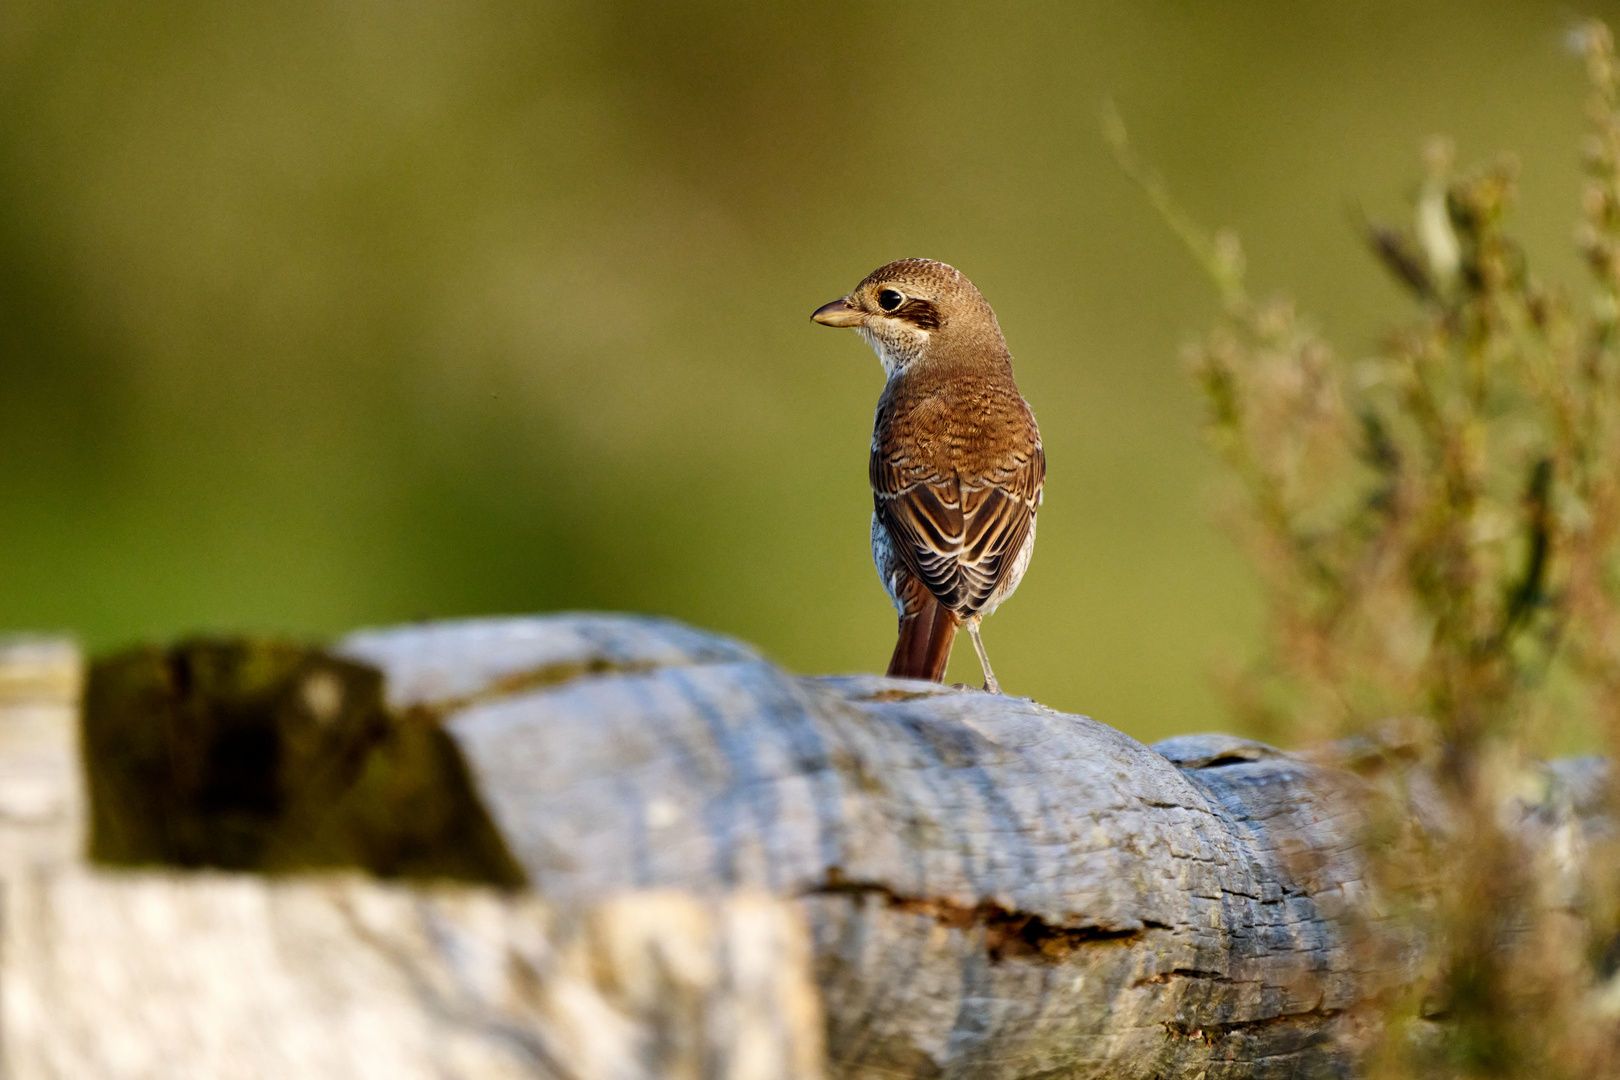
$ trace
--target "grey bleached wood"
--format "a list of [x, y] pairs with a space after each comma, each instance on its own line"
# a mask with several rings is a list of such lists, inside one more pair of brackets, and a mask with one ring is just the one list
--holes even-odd
[[[813, 922], [833, 1074], [850, 1077], [1288, 1077], [1342, 1073], [1367, 1017], [1365, 996], [1386, 973], [1367, 971], [1344, 944], [1344, 920], [1359, 892], [1353, 780], [1242, 740], [1178, 739], [1161, 754], [1100, 723], [1019, 699], [871, 677], [794, 678], [741, 647], [654, 619], [572, 616], [434, 625], [354, 634], [341, 650], [383, 668], [395, 706], [437, 709], [466, 757], [482, 797], [535, 890], [558, 904], [586, 904], [628, 888], [674, 888], [714, 897], [741, 888], [801, 898]], [[484, 659], [481, 680], [470, 678], [464, 657]]]
[[6, 1077], [137, 1078], [144, 1080], [448, 1080], [547, 1078], [809, 1080], [821, 1074], [820, 1014], [809, 972], [809, 944], [796, 914], [771, 897], [734, 895], [711, 905], [679, 893], [629, 893], [564, 916], [535, 896], [505, 896], [487, 889], [385, 885], [350, 877], [271, 882], [243, 875], [77, 872], [7, 882], [4, 980]]
[[[385, 670], [392, 707], [437, 714], [458, 744], [481, 796], [530, 880], [532, 891], [377, 883], [346, 875], [270, 880], [245, 875], [100, 872], [81, 863], [82, 787], [73, 768], [77, 655], [59, 643], [0, 648], [0, 1047], [7, 1077], [719, 1077], [754, 1080], [822, 1075], [845, 1077], [1286, 1077], [1351, 1074], [1355, 1049], [1376, 1030], [1368, 996], [1403, 972], [1377, 969], [1391, 954], [1349, 949], [1347, 927], [1377, 927], [1363, 900], [1357, 852], [1359, 782], [1353, 776], [1240, 739], [1195, 735], [1148, 748], [1105, 726], [1021, 700], [868, 677], [819, 679], [788, 676], [741, 645], [662, 620], [584, 615], [430, 625], [354, 634], [340, 648]], [[1584, 834], [1606, 828], [1592, 797], [1603, 785], [1598, 762], [1550, 766], [1521, 823], [1549, 854], [1548, 889], [1576, 888]]]
[[83, 670], [78, 650], [64, 639], [0, 639], [0, 873], [7, 877], [39, 867], [56, 867], [76, 860], [84, 845], [85, 795], [79, 767], [76, 707]]
[[795, 903], [741, 891], [708, 900], [669, 890], [624, 891], [563, 909], [534, 894], [465, 886], [384, 884], [348, 874], [273, 880], [241, 874], [99, 871], [82, 863], [82, 790], [76, 765], [78, 654], [62, 641], [0, 644], [0, 1070], [8, 1080], [559, 1080], [814, 1080], [822, 1075], [823, 1027], [804, 918]]

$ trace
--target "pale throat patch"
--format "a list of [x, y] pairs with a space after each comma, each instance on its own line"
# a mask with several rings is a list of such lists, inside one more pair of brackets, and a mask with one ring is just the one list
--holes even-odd
[[891, 376], [917, 358], [925, 347], [929, 338], [929, 332], [909, 327], [894, 336], [879, 336], [869, 324], [857, 327], [857, 333], [874, 349], [887, 376]]

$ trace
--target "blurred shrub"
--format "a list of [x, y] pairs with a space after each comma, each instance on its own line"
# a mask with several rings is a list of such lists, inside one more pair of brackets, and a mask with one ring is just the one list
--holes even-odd
[[[1235, 477], [1232, 519], [1263, 581], [1268, 618], [1266, 650], [1254, 664], [1230, 677], [1230, 698], [1241, 717], [1289, 742], [1356, 736], [1363, 744], [1397, 748], [1438, 780], [1442, 827], [1416, 828], [1401, 766], [1385, 760], [1366, 766], [1393, 798], [1370, 816], [1373, 883], [1383, 904], [1431, 944], [1412, 981], [1389, 995], [1384, 1036], [1368, 1057], [1372, 1076], [1609, 1076], [1620, 1074], [1616, 1014], [1601, 992], [1616, 924], [1612, 868], [1578, 900], [1549, 896], [1543, 851], [1517, 850], [1504, 816], [1547, 751], [1594, 733], [1620, 752], [1620, 588], [1614, 554], [1620, 519], [1620, 134], [1615, 57], [1609, 30], [1594, 23], [1579, 34], [1590, 77], [1590, 146], [1576, 238], [1595, 287], [1581, 300], [1539, 282], [1506, 227], [1517, 169], [1506, 159], [1454, 176], [1447, 143], [1432, 142], [1411, 227], [1362, 223], [1373, 254], [1409, 294], [1415, 311], [1366, 359], [1346, 360], [1285, 300], [1253, 297], [1236, 237], [1202, 234], [1133, 155], [1116, 118], [1108, 122], [1115, 148], [1204, 266], [1223, 300], [1215, 326], [1187, 351], [1187, 365], [1208, 406], [1208, 438]], [[1611, 868], [1616, 851], [1586, 853]]]

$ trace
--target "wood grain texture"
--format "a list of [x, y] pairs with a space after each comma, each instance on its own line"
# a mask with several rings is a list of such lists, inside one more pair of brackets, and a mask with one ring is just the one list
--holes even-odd
[[[1351, 778], [1276, 754], [1221, 755], [1221, 740], [1185, 740], [1168, 748], [1186, 767], [1102, 724], [1023, 700], [872, 677], [796, 678], [755, 657], [728, 658], [718, 645], [700, 663], [667, 662], [635, 651], [647, 623], [592, 621], [592, 644], [553, 644], [528, 621], [370, 633], [349, 640], [344, 652], [382, 667], [390, 687], [432, 688], [448, 678], [435, 671], [445, 638], [464, 632], [502, 638], [510, 691], [462, 685], [445, 721], [511, 850], [538, 892], [560, 903], [588, 903], [626, 888], [670, 887], [712, 896], [743, 887], [802, 899], [814, 924], [834, 1073], [845, 1076], [1174, 1076], [1295, 1076], [1341, 1069], [1372, 972], [1360, 971], [1344, 946], [1341, 921], [1359, 883]], [[514, 670], [583, 663], [593, 648], [629, 670], [523, 687]], [[403, 702], [432, 705], [434, 693], [401, 691]], [[513, 644], [522, 635], [534, 649], [525, 661]]]
[[[441, 883], [393, 884], [345, 873], [296, 878], [166, 870], [112, 871], [83, 862], [83, 790], [76, 767], [79, 664], [76, 651], [64, 642], [0, 643], [0, 1071], [9, 1080], [555, 1080], [814, 1080], [823, 1075], [824, 1026], [805, 919], [796, 902], [741, 891], [705, 898], [668, 890], [621, 891], [588, 904], [559, 907], [530, 892]], [[480, 672], [500, 671], [499, 653], [479, 651]]]
[[[1352, 1077], [1357, 1048], [1377, 1034], [1374, 994], [1408, 974], [1422, 947], [1381, 922], [1364, 886], [1358, 842], [1368, 784], [1346, 767], [1365, 751], [1347, 745], [1309, 760], [1231, 736], [1186, 736], [1149, 748], [1104, 725], [1022, 700], [869, 676], [802, 678], [782, 672], [746, 646], [660, 619], [569, 615], [425, 625], [355, 633], [335, 653], [381, 669], [387, 710], [441, 726], [528, 887], [371, 881], [352, 872], [293, 877], [97, 869], [82, 860], [83, 789], [75, 771], [77, 655], [48, 642], [0, 649], [0, 1051], [7, 1077], [488, 1077], [961, 1078]], [[1589, 759], [1546, 766], [1503, 805], [1536, 857], [1548, 904], [1573, 906], [1589, 851], [1607, 835], [1605, 764]], [[1412, 816], [1445, 827], [1420, 783], [1410, 784]], [[1385, 935], [1394, 948], [1352, 949], [1350, 932]]]
[[342, 876], [298, 881], [213, 873], [100, 873], [78, 870], [6, 882], [5, 1076], [161, 1080], [488, 1080], [606, 1078], [617, 1080], [810, 1080], [821, 1075], [821, 1016], [809, 965], [809, 941], [797, 912], [773, 898], [735, 894], [711, 903], [678, 893], [635, 893], [563, 914], [536, 897], [451, 885], [407, 887]]

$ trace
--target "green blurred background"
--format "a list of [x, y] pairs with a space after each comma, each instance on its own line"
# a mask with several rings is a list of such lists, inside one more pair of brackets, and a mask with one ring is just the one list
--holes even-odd
[[[201, 629], [266, 629], [313, 635], [422, 617], [582, 608], [662, 612], [745, 638], [803, 672], [882, 670], [894, 620], [870, 564], [865, 452], [882, 373], [859, 339], [811, 325], [808, 313], [890, 258], [927, 255], [963, 268], [996, 307], [1045, 437], [1050, 470], [1038, 552], [1022, 590], [987, 626], [986, 642], [1008, 689], [1148, 737], [1226, 725], [1208, 673], [1252, 643], [1259, 609], [1243, 561], [1211, 521], [1213, 464], [1198, 442], [1199, 408], [1177, 365], [1178, 344], [1207, 324], [1214, 303], [1194, 267], [1108, 155], [1096, 117], [1107, 95], [1197, 216], [1241, 230], [1257, 286], [1292, 290], [1346, 352], [1366, 351], [1403, 301], [1358, 248], [1349, 210], [1405, 214], [1424, 137], [1450, 132], [1465, 163], [1511, 148], [1524, 162], [1520, 228], [1544, 276], [1578, 282], [1571, 246], [1584, 89], [1566, 38], [1582, 10], [1541, 2], [875, 4], [294, 0], [277, 4], [9, 0], [0, 24], [0, 629], [71, 630], [96, 648]], [[978, 681], [972, 650], [961, 648], [950, 678]]]

